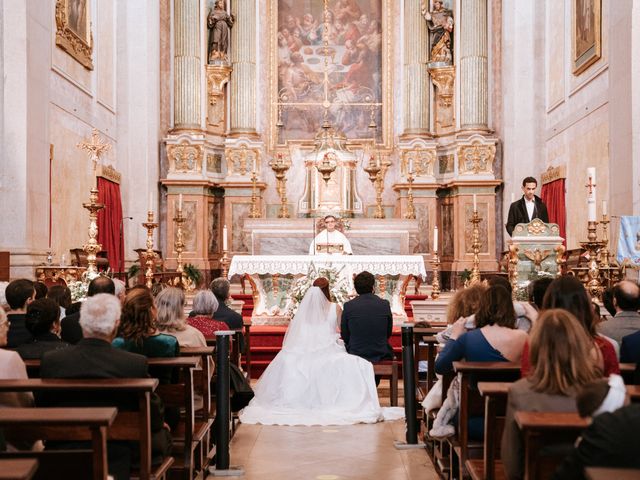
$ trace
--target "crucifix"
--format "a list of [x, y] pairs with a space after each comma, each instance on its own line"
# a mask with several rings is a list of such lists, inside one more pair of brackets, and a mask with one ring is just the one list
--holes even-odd
[[77, 144], [77, 147], [81, 149], [86, 151], [89, 155], [90, 160], [93, 162], [94, 175], [98, 174], [97, 173], [97, 167], [100, 160], [100, 156], [111, 148], [110, 144], [102, 142], [96, 128], [93, 128], [91, 137], [89, 142], [86, 140]]
[[590, 197], [593, 193], [593, 189], [597, 186], [596, 185], [593, 181], [592, 176], [589, 176], [588, 179], [588, 183], [584, 186], [586, 187], [590, 190], [589, 191], [588, 193]]

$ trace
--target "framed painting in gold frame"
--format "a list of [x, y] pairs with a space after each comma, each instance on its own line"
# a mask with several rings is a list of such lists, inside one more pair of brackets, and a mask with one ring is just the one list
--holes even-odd
[[350, 145], [361, 145], [372, 142], [389, 149], [392, 141], [393, 78], [392, 65], [393, 44], [392, 0], [267, 0], [267, 17], [278, 20], [270, 22], [269, 33], [269, 148], [285, 144], [311, 145], [316, 134], [325, 120], [345, 134]]
[[93, 46], [90, 17], [90, 0], [56, 0], [56, 9], [55, 13], [56, 27], [56, 45], [64, 50], [87, 69], [93, 70], [92, 56], [93, 50]]
[[572, 64], [573, 74], [578, 76], [601, 57], [601, 0], [573, 0], [572, 23]]

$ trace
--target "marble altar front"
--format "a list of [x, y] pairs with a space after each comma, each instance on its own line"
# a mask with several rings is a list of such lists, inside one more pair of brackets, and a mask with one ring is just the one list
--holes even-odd
[[423, 257], [418, 255], [240, 255], [234, 255], [227, 275], [230, 279], [237, 275], [250, 280], [254, 298], [254, 309], [252, 322], [256, 324], [287, 324], [289, 319], [287, 313], [291, 303], [290, 290], [296, 279], [306, 275], [311, 271], [326, 268], [333, 270], [346, 280], [353, 295], [353, 276], [362, 271], [368, 271], [377, 277], [376, 294], [389, 300], [396, 324], [406, 320], [404, 305], [405, 294], [408, 283], [414, 277], [427, 278]]

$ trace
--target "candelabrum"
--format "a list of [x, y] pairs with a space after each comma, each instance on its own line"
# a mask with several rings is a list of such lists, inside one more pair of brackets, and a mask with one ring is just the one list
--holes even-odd
[[373, 185], [376, 192], [376, 210], [373, 218], [381, 219], [385, 218], [384, 211], [382, 207], [383, 178], [383, 171], [380, 162], [374, 162], [372, 156], [368, 164], [364, 167], [363, 167]]
[[408, 175], [407, 180], [409, 184], [407, 195], [408, 200], [407, 201], [407, 210], [404, 217], [407, 219], [416, 219], [416, 217], [413, 196], [413, 188], [412, 186], [414, 181], [414, 177], [413, 172], [409, 172]]
[[83, 249], [87, 256], [88, 267], [87, 268], [87, 276], [91, 277], [97, 274], [96, 255], [103, 248], [97, 241], [98, 232], [97, 219], [98, 211], [104, 208], [104, 204], [98, 202], [98, 192], [97, 187], [94, 186], [90, 192], [89, 203], [83, 203], [83, 207], [89, 211], [89, 216], [90, 220], [88, 229], [89, 239], [87, 243], [83, 245]]
[[255, 168], [252, 172], [251, 180], [252, 184], [251, 207], [250, 211], [249, 218], [260, 218], [260, 211], [258, 207], [258, 201], [257, 174]]
[[519, 260], [518, 253], [519, 248], [517, 244], [512, 244], [509, 246], [508, 261], [508, 271], [509, 281], [511, 285], [512, 289], [512, 295], [515, 300], [517, 292], [518, 282], [518, 264]]
[[287, 202], [286, 189], [286, 173], [290, 167], [290, 165], [282, 159], [282, 154], [279, 153], [276, 160], [272, 160], [269, 164], [275, 174], [277, 181], [277, 191], [280, 197], [281, 204], [279, 209], [278, 218], [290, 218], [290, 215]]
[[601, 276], [599, 257], [602, 249], [605, 245], [605, 242], [597, 240], [597, 221], [588, 221], [588, 229], [587, 242], [580, 242], [580, 246], [588, 252], [588, 268], [585, 286], [590, 295], [594, 298], [601, 297], [603, 288], [600, 279], [600, 274]]
[[146, 285], [148, 288], [152, 288], [153, 278], [153, 266], [156, 255], [153, 248], [153, 235], [154, 229], [158, 227], [158, 223], [154, 222], [154, 214], [152, 210], [149, 210], [147, 216], [147, 222], [143, 222], [142, 225], [147, 231], [147, 236], [145, 258], [146, 272], [145, 270]]
[[187, 284], [186, 277], [183, 264], [182, 255], [184, 248], [182, 225], [185, 221], [185, 218], [183, 217], [182, 208], [176, 209], [176, 214], [173, 220], [176, 225], [176, 231], [175, 250], [177, 254], [177, 261], [176, 272], [180, 274], [178, 281], [185, 287]]
[[437, 251], [433, 251], [433, 258], [431, 261], [433, 272], [432, 288], [431, 297], [434, 301], [439, 298], [441, 290], [440, 285], [440, 260]]
[[474, 210], [471, 220], [470, 220], [473, 225], [472, 236], [473, 265], [470, 279], [472, 284], [476, 283], [480, 281], [479, 257], [480, 245], [479, 224], [482, 220], [478, 214], [477, 210]]
[[228, 255], [228, 250], [224, 249], [226, 250], [223, 250], [223, 254], [220, 260], [221, 268], [222, 271], [221, 274], [222, 277], [225, 278], [227, 277], [229, 267], [231, 263], [231, 260]]
[[610, 255], [609, 248], [608, 229], [608, 225], [610, 222], [608, 215], [603, 214], [600, 222], [602, 226], [602, 241], [603, 245], [600, 251], [600, 266], [606, 268], [610, 267]]

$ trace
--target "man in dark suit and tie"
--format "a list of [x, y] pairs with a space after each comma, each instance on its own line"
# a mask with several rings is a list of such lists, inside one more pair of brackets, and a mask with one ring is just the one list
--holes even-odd
[[354, 280], [354, 284], [358, 297], [345, 303], [341, 320], [341, 336], [344, 341], [348, 353], [359, 356], [373, 362], [393, 358], [393, 351], [388, 341], [392, 333], [393, 320], [389, 302], [380, 298], [373, 293], [376, 278], [370, 273], [365, 271], [357, 275]]
[[534, 194], [537, 187], [537, 180], [533, 177], [526, 177], [522, 182], [523, 197], [510, 205], [506, 227], [507, 232], [511, 236], [516, 225], [520, 223], [528, 223], [537, 217], [545, 223], [549, 222], [548, 214], [546, 206], [540, 198]]

